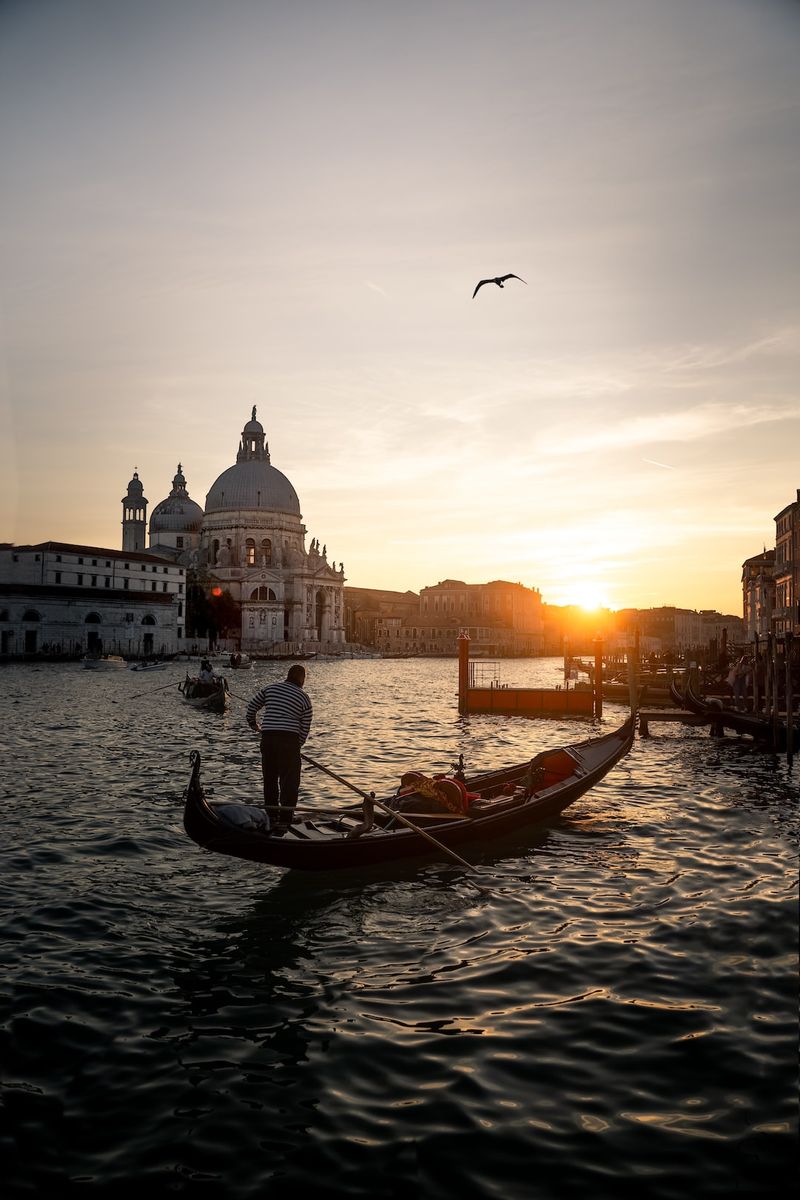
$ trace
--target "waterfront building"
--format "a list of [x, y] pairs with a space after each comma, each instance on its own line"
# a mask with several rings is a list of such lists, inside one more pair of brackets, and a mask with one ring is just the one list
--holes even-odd
[[796, 499], [779, 512], [775, 518], [776, 536], [774, 578], [775, 592], [773, 622], [773, 628], [776, 635], [782, 636], [789, 632], [800, 636], [800, 489], [797, 489]]
[[775, 549], [764, 549], [761, 554], [748, 558], [742, 565], [743, 611], [744, 637], [747, 642], [753, 642], [756, 636], [763, 638], [771, 631], [773, 614], [775, 606]]
[[121, 654], [127, 656], [171, 655], [184, 648], [186, 572], [183, 567], [146, 552], [110, 549], [50, 541], [34, 545], [0, 545], [0, 654], [7, 656], [42, 653], [76, 655], [90, 651]]
[[522, 584], [497, 581], [481, 584], [467, 584], [463, 581], [448, 579], [421, 590], [417, 613], [383, 615], [376, 624], [376, 643], [384, 652], [402, 654], [456, 655], [459, 631], [465, 629], [471, 638], [471, 656], [511, 656], [541, 654], [543, 650], [543, 625], [541, 595], [537, 589], [526, 588]]
[[388, 621], [393, 621], [393, 628], [401, 626], [403, 619], [417, 616], [419, 612], [419, 595], [412, 591], [401, 592], [383, 589], [344, 587], [345, 631], [347, 642], [372, 647], [379, 646], [379, 627], [385, 627]]

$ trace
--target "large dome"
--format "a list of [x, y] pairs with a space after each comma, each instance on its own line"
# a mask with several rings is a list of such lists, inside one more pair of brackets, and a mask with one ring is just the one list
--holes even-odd
[[236, 463], [219, 476], [207, 494], [205, 510], [206, 515], [217, 512], [235, 510], [263, 510], [280, 512], [301, 518], [299, 499], [287, 477], [271, 465], [268, 446], [265, 442], [263, 426], [256, 419], [256, 408], [253, 406], [251, 419], [243, 428]]
[[254, 459], [237, 463], [222, 473], [212, 486], [207, 495], [205, 509], [206, 514], [222, 511], [241, 509], [264, 509], [301, 516], [299, 499], [290, 481], [278, 470], [263, 460]]

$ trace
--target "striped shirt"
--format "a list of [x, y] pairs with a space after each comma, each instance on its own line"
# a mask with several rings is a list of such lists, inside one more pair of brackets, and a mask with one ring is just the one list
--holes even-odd
[[[279, 731], [299, 734], [301, 746], [306, 740], [310, 730], [312, 718], [312, 703], [302, 687], [287, 680], [265, 686], [249, 702], [246, 712], [246, 719], [251, 728], [262, 733]], [[257, 713], [263, 709], [259, 726], [257, 722]]]

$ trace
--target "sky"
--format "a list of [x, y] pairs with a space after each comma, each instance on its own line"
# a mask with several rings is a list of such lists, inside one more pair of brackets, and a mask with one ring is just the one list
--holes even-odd
[[[23, 544], [51, 539], [119, 548], [122, 498], [135, 467], [152, 507], [167, 495], [179, 460], [197, 502], [234, 460], [240, 432], [255, 403], [276, 465], [297, 489], [308, 534], [324, 543], [353, 586], [417, 590], [445, 578], [517, 581], [540, 590], [546, 603], [647, 607], [669, 604], [741, 614], [741, 563], [775, 542], [775, 514], [796, 499], [800, 470], [800, 4], [791, 0], [262, 0], [0, 0], [0, 540]], [[478, 280], [510, 272], [520, 279], [472, 292]]]

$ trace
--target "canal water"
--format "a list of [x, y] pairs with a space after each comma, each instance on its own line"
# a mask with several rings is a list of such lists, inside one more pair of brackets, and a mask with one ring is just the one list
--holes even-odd
[[[204, 780], [220, 796], [257, 800], [260, 781], [257, 741], [244, 724], [241, 698], [223, 716], [198, 712], [181, 703], [179, 665], [161, 673], [97, 672], [56, 664], [2, 668], [2, 981], [0, 985], [0, 1131], [5, 1195], [126, 1196], [132, 1183], [151, 1196], [610, 1198], [769, 1197], [796, 1159], [798, 772], [734, 739], [717, 742], [705, 730], [657, 724], [605, 780], [549, 826], [471, 854], [492, 894], [478, 894], [463, 869], [429, 858], [370, 875], [305, 876], [206, 853], [184, 836], [181, 804], [192, 748], [202, 750]], [[403, 769], [442, 770], [462, 752], [473, 771], [494, 767], [598, 731], [593, 723], [457, 716], [455, 660], [347, 660], [310, 663], [307, 688], [316, 712], [308, 753], [365, 789], [393, 790]], [[559, 662], [505, 663], [505, 682], [558, 683]], [[284, 664], [261, 664], [252, 672], [229, 672], [232, 691], [245, 699], [263, 682], [282, 677]], [[351, 801], [327, 776], [305, 772], [303, 801]], [[608, 705], [601, 728], [620, 724], [624, 710]]]

